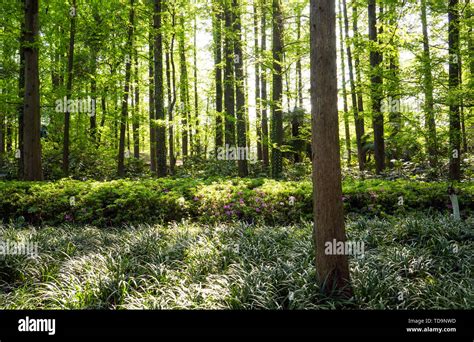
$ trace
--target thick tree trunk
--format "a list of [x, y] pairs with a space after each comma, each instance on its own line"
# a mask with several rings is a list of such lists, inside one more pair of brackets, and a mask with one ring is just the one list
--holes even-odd
[[124, 94], [123, 92], [120, 126], [119, 151], [118, 160], [118, 175], [121, 177], [125, 176], [125, 144], [126, 132], [128, 124], [128, 102], [130, 90], [131, 68], [131, 60], [132, 46], [134, 30], [134, 18], [135, 14], [134, 9], [134, 0], [130, 0], [131, 7], [129, 15], [129, 23], [127, 43], [126, 48], [127, 54], [126, 56], [125, 75]]
[[449, 121], [449, 151], [450, 155], [449, 172], [449, 178], [452, 180], [461, 180], [461, 174], [460, 164], [461, 156], [461, 138], [460, 115], [459, 104], [456, 92], [458, 91], [459, 85], [459, 65], [458, 61], [459, 55], [459, 23], [458, 0], [449, 0], [448, 15], [448, 25], [449, 31], [448, 35], [449, 53], [450, 60], [449, 63], [449, 76], [450, 106]]
[[201, 152], [200, 130], [199, 109], [198, 83], [198, 71], [197, 48], [197, 18], [195, 14], [194, 23], [194, 43], [193, 50], [194, 72], [194, 118], [193, 123], [195, 127], [195, 133], [194, 150], [199, 156]]
[[[21, 20], [21, 24], [19, 42], [20, 46], [19, 49], [20, 61], [19, 65], [18, 98], [17, 114], [18, 116], [18, 149], [20, 152], [20, 158], [18, 158], [18, 177], [20, 180], [24, 179], [24, 106], [25, 84], [25, 51], [24, 44], [26, 39], [26, 35], [25, 20]], [[25, 0], [22, 0], [22, 4], [26, 14], [26, 9]]]
[[37, 45], [39, 25], [38, 5], [38, 1], [32, 0], [25, 0], [25, 42], [28, 46], [24, 46], [25, 80], [24, 107], [24, 113], [23, 122], [24, 130], [23, 134], [24, 164], [23, 176], [26, 181], [39, 181], [43, 179], [41, 154], [41, 146], [40, 127], [41, 123], [40, 110], [40, 101], [39, 90], [40, 86], [39, 77], [39, 53]]
[[384, 130], [384, 122], [383, 113], [381, 112], [382, 90], [382, 80], [380, 67], [382, 62], [382, 57], [379, 50], [377, 26], [376, 4], [376, 0], [369, 0], [368, 8], [369, 26], [369, 38], [371, 42], [370, 54], [371, 76], [371, 87], [372, 109], [372, 118], [374, 134], [374, 153], [376, 168], [376, 173], [379, 174], [385, 169], [385, 153]]
[[283, 115], [282, 103], [283, 87], [282, 71], [283, 53], [283, 17], [280, 0], [272, 0], [273, 2], [273, 57], [273, 75], [272, 122], [272, 132], [271, 136], [272, 140], [272, 178], [280, 178], [283, 170], [282, 159], [283, 133], [283, 123], [282, 119]]
[[326, 255], [326, 243], [341, 242], [346, 242], [343, 211], [341, 171], [340, 159], [337, 98], [336, 35], [335, 0], [311, 0], [311, 91], [312, 113], [312, 142], [314, 154], [313, 161], [314, 235], [314, 240], [316, 251], [316, 268], [319, 282], [324, 292], [331, 294], [332, 289], [345, 296], [350, 297], [352, 293], [349, 280], [349, 274], [348, 259], [346, 255]]

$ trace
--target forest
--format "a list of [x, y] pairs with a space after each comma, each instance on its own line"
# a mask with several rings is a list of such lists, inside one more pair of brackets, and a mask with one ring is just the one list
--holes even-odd
[[474, 22], [471, 0], [4, 0], [0, 4], [0, 309], [472, 309], [474, 305]]

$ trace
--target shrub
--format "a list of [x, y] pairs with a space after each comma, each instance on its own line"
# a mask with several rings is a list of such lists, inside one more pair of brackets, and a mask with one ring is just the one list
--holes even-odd
[[[312, 219], [312, 184], [308, 181], [297, 182], [262, 179], [196, 179], [188, 178], [180, 179], [164, 178], [166, 179], [116, 180], [107, 182], [87, 181], [80, 181], [65, 179], [55, 182], [20, 182], [16, 181], [0, 182], [0, 216], [5, 223], [30, 224], [35, 225], [69, 223], [83, 223], [106, 226], [148, 222], [161, 222], [178, 221], [189, 218], [202, 222], [222, 222], [239, 220], [246, 222], [286, 223], [297, 222], [302, 219]], [[347, 180], [343, 186], [344, 194], [342, 199], [347, 213], [360, 213], [375, 216], [390, 215], [408, 211], [438, 211], [449, 213], [451, 209], [446, 183], [428, 183], [397, 180], [393, 181], [374, 180], [358, 181]], [[474, 185], [469, 183], [461, 183], [457, 186], [461, 212], [465, 215], [474, 210]]]

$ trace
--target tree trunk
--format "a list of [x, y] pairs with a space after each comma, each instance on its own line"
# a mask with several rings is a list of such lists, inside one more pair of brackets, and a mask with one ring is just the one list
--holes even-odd
[[165, 177], [167, 173], [167, 159], [166, 136], [165, 116], [163, 90], [163, 58], [162, 35], [161, 29], [162, 29], [161, 17], [162, 7], [162, 0], [155, 0], [154, 23], [154, 27], [156, 34], [154, 48], [154, 65], [155, 85], [154, 89], [155, 93], [155, 111], [156, 119], [159, 123], [156, 132], [157, 154], [157, 173], [158, 177]]
[[40, 101], [39, 90], [40, 86], [39, 77], [39, 53], [37, 45], [39, 25], [38, 5], [38, 1], [32, 0], [25, 0], [25, 30], [24, 39], [27, 46], [24, 46], [25, 80], [24, 107], [24, 113], [23, 122], [24, 130], [23, 134], [24, 164], [23, 176], [26, 181], [38, 181], [43, 180], [41, 152], [41, 145], [40, 128], [41, 124], [40, 109]]
[[193, 50], [194, 72], [194, 121], [193, 123], [196, 128], [195, 135], [194, 143], [195, 147], [195, 150], [198, 155], [201, 153], [200, 130], [199, 109], [198, 83], [198, 72], [197, 49], [197, 18], [195, 13], [194, 22], [194, 43]]
[[180, 25], [179, 44], [180, 66], [180, 94], [181, 106], [182, 118], [181, 122], [182, 126], [182, 149], [183, 161], [187, 158], [188, 154], [188, 140], [189, 136], [188, 125], [189, 108], [188, 103], [188, 81], [186, 60], [185, 43], [185, 32], [184, 19], [181, 15], [180, 21]]
[[459, 23], [458, 0], [449, 0], [448, 13], [448, 25], [449, 31], [448, 35], [449, 53], [450, 60], [449, 63], [449, 100], [450, 104], [449, 123], [449, 143], [450, 147], [449, 151], [450, 155], [449, 172], [449, 178], [457, 181], [461, 179], [461, 173], [460, 164], [461, 152], [460, 148], [461, 142], [460, 112], [457, 92], [459, 87], [459, 65], [458, 61], [459, 55]]
[[347, 98], [346, 81], [345, 67], [344, 46], [344, 40], [342, 16], [343, 14], [341, 3], [341, 0], [339, 0], [339, 20], [340, 42], [341, 68], [342, 76], [342, 84], [343, 106], [343, 114], [345, 134], [345, 141], [347, 157], [347, 162], [350, 166], [352, 157], [351, 150], [350, 132], [349, 119], [349, 115]]
[[[75, 39], [76, 21], [77, 9], [75, 0], [73, 0], [73, 6], [70, 13], [71, 18], [70, 21], [70, 38], [69, 43], [68, 64], [67, 77], [66, 96], [69, 101], [72, 94], [73, 70], [74, 55]], [[66, 105], [65, 111], [64, 126], [63, 156], [63, 172], [66, 177], [69, 173], [69, 160], [70, 138], [70, 114], [68, 106]]]
[[120, 124], [120, 132], [118, 164], [118, 175], [121, 177], [125, 176], [125, 144], [126, 132], [128, 124], [128, 102], [130, 89], [131, 69], [131, 59], [132, 47], [134, 28], [134, 18], [135, 14], [134, 9], [134, 0], [130, 0], [131, 6], [129, 16], [129, 22], [128, 35], [126, 49], [127, 53], [126, 58], [126, 70], [125, 77], [124, 92], [122, 100], [122, 104]]
[[370, 55], [371, 77], [371, 86], [372, 110], [372, 117], [374, 133], [374, 153], [376, 168], [376, 173], [379, 174], [385, 169], [385, 153], [384, 130], [384, 121], [383, 114], [381, 111], [382, 89], [381, 65], [382, 61], [382, 57], [379, 49], [377, 27], [376, 0], [369, 0], [368, 8], [369, 26], [369, 38], [371, 42]]
[[[363, 171], [365, 167], [365, 155], [362, 142], [364, 131], [364, 120], [359, 111], [359, 105], [357, 101], [357, 91], [354, 76], [354, 70], [353, 66], [351, 44], [347, 40], [349, 37], [349, 24], [346, 0], [342, 0], [343, 4], [344, 25], [346, 40], [346, 50], [348, 62], [349, 73], [349, 77], [351, 92], [352, 108], [354, 119], [356, 136], [357, 154], [359, 167], [359, 171]], [[354, 25], [353, 30], [354, 38], [357, 38], [357, 17], [353, 18]], [[356, 67], [360, 65], [357, 57]], [[360, 96], [361, 108], [362, 106], [362, 96]]]
[[225, 118], [225, 144], [231, 147], [235, 146], [235, 109], [234, 66], [234, 54], [233, 31], [233, 25], [234, 21], [233, 16], [231, 2], [230, 0], [225, 0], [224, 14], [225, 18], [225, 32], [224, 45], [225, 59], [224, 82], [224, 96]]
[[[262, 125], [262, 152], [264, 168], [268, 170], [270, 164], [269, 161], [269, 135], [268, 114], [268, 110], [267, 79], [267, 69], [264, 62], [261, 65], [261, 91]], [[267, 7], [266, 0], [262, 0], [261, 15], [261, 54], [263, 57], [267, 49], [266, 44], [266, 15]]]
[[236, 95], [237, 129], [238, 163], [239, 177], [246, 177], [248, 174], [248, 165], [247, 158], [249, 157], [246, 152], [240, 154], [240, 151], [246, 151], [247, 149], [246, 107], [245, 102], [244, 73], [243, 66], [244, 62], [242, 48], [242, 33], [240, 0], [233, 0], [234, 20], [234, 31], [235, 37], [234, 42], [235, 64], [235, 75]]
[[135, 89], [134, 104], [134, 108], [132, 122], [133, 141], [134, 151], [134, 158], [139, 160], [140, 156], [140, 137], [139, 133], [140, 129], [140, 101], [139, 78], [139, 70], [138, 51], [136, 46], [135, 48], [134, 56], [135, 62], [135, 74], [134, 76], [135, 80], [134, 85]]
[[216, 126], [215, 131], [215, 153], [217, 156], [217, 149], [223, 146], [223, 123], [222, 119], [223, 109], [223, 96], [222, 73], [222, 69], [221, 65], [222, 61], [222, 9], [218, 0], [213, 2], [214, 10], [213, 22], [214, 40], [214, 58], [215, 80], [215, 102], [216, 114], [215, 122]]
[[423, 36], [423, 55], [422, 68], [424, 77], [423, 80], [423, 84], [425, 100], [425, 127], [427, 131], [426, 138], [427, 152], [431, 168], [435, 169], [437, 166], [437, 154], [438, 154], [436, 126], [434, 111], [433, 83], [432, 72], [432, 65], [430, 51], [428, 30], [426, 8], [426, 0], [421, 0], [421, 17]]
[[283, 82], [282, 75], [283, 49], [283, 17], [280, 0], [273, 0], [273, 60], [273, 81], [272, 126], [272, 178], [280, 178], [283, 170], [282, 159], [283, 134], [282, 109]]
[[155, 122], [156, 118], [155, 114], [154, 81], [154, 57], [153, 40], [154, 42], [153, 33], [153, 28], [151, 24], [151, 28], [149, 34], [149, 57], [148, 55], [149, 61], [148, 69], [149, 73], [149, 118], [150, 126], [149, 124], [150, 135], [149, 139], [150, 145], [150, 169], [152, 173], [156, 173], [157, 169], [156, 134], [156, 124]]
[[[25, 20], [21, 20], [20, 34], [19, 41], [19, 59], [18, 96], [18, 104], [17, 108], [18, 122], [18, 148], [20, 152], [20, 158], [18, 158], [18, 177], [20, 180], [24, 179], [24, 106], [25, 84], [25, 75], [26, 71], [25, 64], [25, 49], [24, 45], [26, 40], [26, 33]], [[21, 2], [26, 14], [26, 5], [25, 0], [22, 0]]]
[[350, 297], [352, 293], [350, 286], [348, 260], [347, 255], [329, 255], [325, 253], [327, 243], [340, 242], [346, 242], [342, 197], [342, 188], [340, 159], [337, 98], [336, 37], [335, 1], [329, 0], [311, 0], [311, 45], [310, 49], [311, 57], [311, 90], [312, 112], [312, 142], [314, 154], [313, 161], [314, 236], [314, 240], [316, 251], [316, 269], [321, 289], [329, 295], [334, 288], [340, 295]]
[[263, 159], [262, 143], [261, 114], [261, 92], [260, 85], [261, 87], [260, 70], [260, 58], [259, 49], [260, 51], [259, 42], [259, 31], [258, 10], [258, 6], [257, 2], [254, 2], [253, 7], [254, 31], [254, 39], [255, 69], [255, 98], [256, 120], [257, 147], [257, 156], [258, 160], [262, 161]]

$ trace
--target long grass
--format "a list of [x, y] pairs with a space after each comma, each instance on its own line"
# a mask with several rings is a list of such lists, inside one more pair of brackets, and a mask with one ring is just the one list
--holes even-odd
[[458, 222], [441, 215], [430, 216], [413, 214], [403, 218], [377, 219], [352, 216], [348, 218], [347, 225], [349, 240], [365, 242], [365, 255], [350, 258], [351, 277], [355, 296], [349, 300], [334, 300], [321, 293], [315, 280], [314, 252], [311, 235], [312, 225], [307, 222], [286, 226], [251, 225], [238, 223], [230, 225], [202, 225], [186, 222], [164, 226], [145, 225], [104, 230], [89, 226], [70, 226], [20, 229], [6, 226], [0, 227], [0, 240], [37, 242], [39, 251], [38, 257], [12, 256], [0, 257], [0, 308], [5, 309], [352, 309], [427, 309], [474, 308], [474, 218]]

